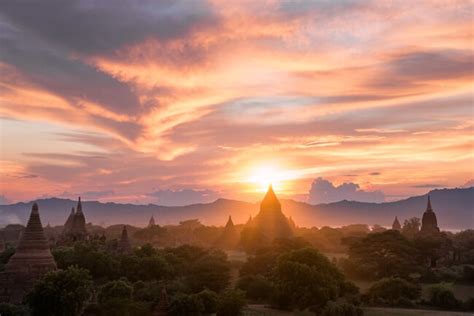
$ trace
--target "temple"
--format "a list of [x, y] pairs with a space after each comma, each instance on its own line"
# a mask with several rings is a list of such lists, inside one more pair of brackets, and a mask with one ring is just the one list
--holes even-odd
[[153, 215], [152, 215], [149, 221], [148, 226], [148, 227], [152, 227], [156, 225], [155, 220]]
[[126, 226], [124, 224], [121, 236], [121, 238], [118, 243], [117, 247], [117, 251], [122, 254], [130, 254], [132, 253], [132, 249], [130, 241], [128, 237], [128, 234]]
[[79, 197], [76, 209], [72, 208], [72, 210], [68, 218], [65, 223], [64, 227], [63, 236], [66, 240], [71, 242], [87, 240], [88, 236], [86, 228], [86, 223], [84, 214], [82, 208], [81, 198]]
[[440, 231], [437, 222], [436, 214], [434, 212], [431, 205], [430, 196], [428, 196], [427, 206], [426, 210], [423, 215], [422, 219], [422, 223], [420, 231], [421, 233], [426, 234], [439, 233]]
[[217, 240], [215, 246], [222, 249], [228, 250], [232, 250], [237, 248], [239, 241], [240, 236], [234, 224], [230, 215], [227, 222], [221, 235]]
[[10, 259], [6, 265], [4, 273], [0, 273], [0, 302], [17, 303], [22, 302], [24, 296], [32, 287], [35, 281], [48, 272], [56, 269], [56, 264], [50, 250], [49, 245], [44, 233], [40, 218], [38, 206], [35, 202], [32, 207], [31, 214], [26, 227], [20, 239], [19, 244], [14, 255]]
[[280, 202], [275, 194], [271, 185], [270, 185], [266, 194], [260, 205], [260, 211], [248, 225], [257, 229], [265, 236], [267, 240], [272, 241], [278, 238], [289, 238], [294, 235], [289, 222], [282, 211]]
[[392, 230], [394, 230], [401, 231], [401, 227], [402, 228], [400, 223], [397, 217], [396, 216], [392, 225]]

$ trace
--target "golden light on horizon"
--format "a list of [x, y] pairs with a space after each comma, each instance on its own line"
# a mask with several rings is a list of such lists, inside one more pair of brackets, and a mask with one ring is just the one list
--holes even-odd
[[275, 191], [284, 191], [289, 189], [289, 185], [288, 180], [293, 180], [297, 178], [294, 172], [286, 170], [275, 164], [264, 164], [266, 165], [261, 165], [251, 168], [248, 173], [248, 176], [245, 181], [254, 184], [257, 192], [263, 192], [267, 191], [270, 184]]

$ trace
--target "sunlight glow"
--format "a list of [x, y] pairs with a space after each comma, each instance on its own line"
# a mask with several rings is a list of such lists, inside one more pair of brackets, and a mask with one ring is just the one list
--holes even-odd
[[286, 190], [288, 185], [287, 181], [292, 180], [297, 178], [295, 173], [291, 171], [287, 171], [283, 170], [277, 166], [270, 164], [262, 165], [250, 169], [246, 182], [249, 182], [255, 185], [257, 191], [266, 191], [269, 185], [272, 185], [274, 190], [278, 191], [282, 191]]

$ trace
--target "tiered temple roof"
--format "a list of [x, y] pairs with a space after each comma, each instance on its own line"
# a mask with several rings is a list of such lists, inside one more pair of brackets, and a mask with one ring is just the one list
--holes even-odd
[[392, 230], [394, 230], [401, 231], [401, 227], [402, 228], [400, 223], [397, 217], [396, 216], [392, 225]]
[[156, 225], [155, 220], [153, 215], [152, 215], [149, 221], [148, 226], [148, 227], [152, 227]]
[[18, 246], [15, 253], [8, 262], [5, 268], [5, 272], [0, 275], [0, 301], [5, 301], [15, 303], [20, 303], [25, 293], [30, 290], [34, 282], [46, 272], [56, 269], [56, 264], [50, 251], [48, 242], [45, 236], [41, 222], [39, 212], [38, 205], [34, 202], [28, 223], [22, 235]]
[[229, 214], [229, 217], [225, 227], [221, 235], [216, 242], [216, 247], [228, 250], [231, 250], [236, 248], [239, 242], [239, 234], [233, 223], [231, 216]]
[[128, 237], [128, 234], [126, 226], [124, 224], [121, 236], [121, 238], [119, 241], [117, 248], [118, 252], [124, 254], [128, 254], [132, 253], [132, 249], [130, 241]]
[[291, 228], [288, 220], [282, 212], [281, 205], [273, 190], [271, 184], [260, 206], [260, 211], [248, 225], [256, 228], [261, 231], [266, 238], [270, 241], [272, 241], [276, 238], [288, 238], [293, 236], [293, 232]]
[[423, 215], [422, 219], [422, 223], [420, 231], [422, 233], [437, 233], [440, 231], [438, 226], [437, 221], [436, 215], [433, 210], [431, 204], [430, 196], [428, 196], [427, 207]]
[[72, 208], [71, 212], [64, 226], [64, 234], [65, 238], [71, 241], [78, 241], [87, 239], [86, 221], [82, 208], [81, 198], [79, 197], [76, 209]]

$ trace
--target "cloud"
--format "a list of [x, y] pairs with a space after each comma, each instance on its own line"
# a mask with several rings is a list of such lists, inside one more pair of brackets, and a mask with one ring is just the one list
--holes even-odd
[[160, 205], [169, 206], [181, 206], [193, 204], [204, 203], [209, 203], [214, 201], [219, 198], [219, 193], [211, 190], [197, 190], [191, 189], [171, 190], [160, 190], [150, 193], [146, 194], [151, 197], [156, 198], [156, 203]]
[[358, 184], [354, 183], [344, 183], [338, 186], [336, 186], [329, 181], [320, 177], [313, 181], [308, 197], [308, 202], [312, 204], [329, 203], [335, 202], [343, 200], [366, 202], [374, 202], [379, 203], [385, 201], [385, 194], [381, 191], [367, 191], [361, 190]]
[[73, 193], [65, 191], [60, 195], [58, 196], [63, 197], [65, 197], [73, 199], [75, 199], [80, 196], [82, 199], [87, 200], [95, 200], [103, 198], [110, 198], [114, 196], [115, 195], [115, 191], [111, 190], [102, 190], [100, 191], [88, 191], [77, 193]]

